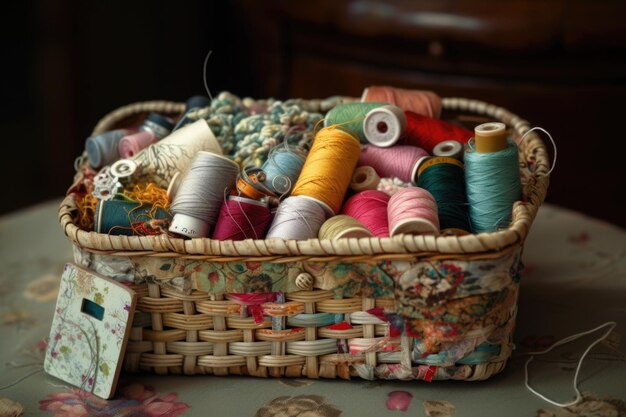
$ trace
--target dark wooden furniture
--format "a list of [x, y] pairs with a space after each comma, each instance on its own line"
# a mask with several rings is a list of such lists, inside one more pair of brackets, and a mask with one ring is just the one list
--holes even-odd
[[626, 212], [621, 194], [626, 188], [622, 166], [626, 151], [621, 133], [622, 103], [626, 97], [626, 3], [614, 1], [442, 1], [337, 0], [297, 2], [275, 1], [254, 2], [238, 1], [236, 14], [244, 17], [243, 33], [247, 35], [241, 44], [250, 47], [254, 58], [249, 72], [256, 78], [259, 96], [296, 97], [323, 97], [336, 94], [358, 96], [367, 85], [386, 85], [433, 90], [442, 96], [460, 96], [480, 99], [503, 106], [551, 132], [558, 145], [558, 159], [547, 201], [582, 211], [626, 226]]

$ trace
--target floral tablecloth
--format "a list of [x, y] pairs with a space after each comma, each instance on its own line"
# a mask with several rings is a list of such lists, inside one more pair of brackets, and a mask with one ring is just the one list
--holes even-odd
[[[65, 417], [100, 416], [299, 416], [309, 417], [411, 415], [420, 416], [626, 416], [626, 349], [619, 339], [626, 331], [626, 232], [617, 227], [546, 203], [541, 209], [525, 246], [515, 342], [516, 350], [503, 373], [482, 382], [446, 381], [428, 383], [420, 382], [351, 380], [263, 379], [249, 377], [183, 376], [158, 376], [151, 374], [122, 374], [115, 398], [105, 401], [70, 386], [43, 372], [43, 362], [62, 270], [65, 263], [72, 260], [72, 248], [57, 224], [56, 213], [59, 202], [55, 200], [0, 218], [0, 396], [0, 416], [35, 415]], [[551, 405], [532, 394], [524, 385], [524, 367], [529, 351], [541, 350], [563, 337], [590, 329], [609, 321], [617, 322], [615, 332], [591, 351], [584, 363], [579, 379], [584, 398], [579, 404], [564, 409]], [[572, 383], [579, 356], [601, 331], [556, 349], [548, 355], [536, 357], [530, 366], [530, 380], [534, 388], [558, 402], [570, 401], [574, 394]]]

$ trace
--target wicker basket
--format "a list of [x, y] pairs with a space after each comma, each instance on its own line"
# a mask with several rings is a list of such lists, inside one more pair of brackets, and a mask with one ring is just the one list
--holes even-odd
[[[504, 231], [458, 236], [402, 236], [390, 238], [346, 238], [334, 241], [313, 239], [305, 241], [264, 240], [218, 241], [207, 239], [180, 240], [166, 236], [112, 236], [81, 230], [74, 222], [77, 204], [72, 193], [65, 198], [59, 210], [60, 225], [74, 246], [77, 262], [88, 267], [100, 263], [123, 262], [145, 281], [134, 286], [139, 300], [124, 363], [125, 371], [151, 371], [161, 374], [197, 374], [343, 378], [357, 376], [369, 379], [443, 379], [482, 380], [502, 371], [511, 353], [516, 311], [521, 251], [529, 229], [547, 191], [549, 160], [542, 140], [531, 132], [520, 146], [520, 169], [525, 199], [514, 204], [512, 224]], [[468, 128], [494, 119], [505, 123], [518, 138], [529, 130], [529, 123], [502, 108], [479, 101], [457, 98], [444, 98], [442, 119], [462, 121]], [[107, 115], [97, 124], [94, 133], [125, 126], [153, 111], [177, 117], [184, 109], [185, 104], [157, 101], [127, 105]], [[242, 300], [241, 293], [260, 292], [274, 296], [252, 302]], [[319, 108], [319, 101], [310, 102]]]

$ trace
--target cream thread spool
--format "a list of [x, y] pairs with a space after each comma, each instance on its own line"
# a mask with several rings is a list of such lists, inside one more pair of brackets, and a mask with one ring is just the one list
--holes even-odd
[[373, 109], [367, 113], [363, 123], [363, 128], [364, 134], [368, 142], [376, 146], [383, 147], [388, 147], [394, 145], [400, 138], [406, 127], [407, 121], [404, 111], [399, 107], [392, 105], [386, 105], [381, 107]]
[[180, 172], [183, 176], [191, 165], [194, 158], [198, 152], [203, 151], [209, 152], [219, 155], [223, 154], [221, 147], [204, 118], [177, 130], [165, 138], [141, 151], [131, 159], [142, 168], [141, 176], [144, 182], [153, 182], [164, 188], [168, 187], [175, 173]]
[[370, 166], [361, 166], [356, 168], [354, 172], [351, 180], [350, 187], [353, 191], [358, 192], [366, 190], [375, 190], [380, 182], [380, 178], [374, 168]]
[[474, 130], [475, 136], [474, 140], [477, 153], [492, 153], [500, 151], [508, 147], [507, 139], [506, 124], [499, 122], [489, 122], [476, 126]]
[[350, 216], [339, 214], [341, 215], [336, 215], [329, 218], [322, 224], [318, 235], [320, 239], [336, 239], [352, 237], [356, 238], [369, 237], [373, 236], [371, 232], [358, 220]]
[[433, 156], [438, 156], [451, 157], [460, 161], [463, 161], [464, 150], [464, 146], [460, 142], [453, 140], [449, 140], [438, 143], [434, 148], [433, 151]]

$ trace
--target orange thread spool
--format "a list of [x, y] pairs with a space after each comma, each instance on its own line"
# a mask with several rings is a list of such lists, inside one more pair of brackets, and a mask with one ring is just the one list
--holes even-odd
[[410, 111], [433, 118], [439, 118], [441, 111], [441, 98], [435, 93], [431, 91], [421, 90], [414, 90], [398, 88], [387, 86], [370, 86], [364, 90], [361, 101], [366, 102], [382, 102], [389, 103], [401, 108], [406, 111]]

